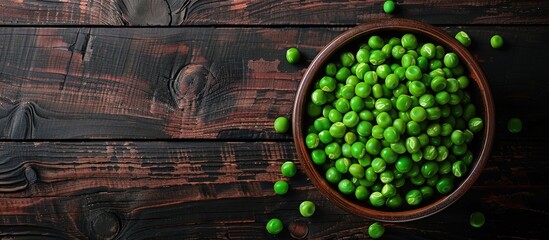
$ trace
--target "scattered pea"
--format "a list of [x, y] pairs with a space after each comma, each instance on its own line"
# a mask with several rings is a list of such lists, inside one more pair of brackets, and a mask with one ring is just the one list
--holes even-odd
[[286, 161], [288, 162], [283, 163], [281, 167], [281, 172], [284, 177], [293, 177], [297, 173], [297, 169], [296, 165], [292, 162], [290, 161]]
[[469, 47], [471, 44], [471, 39], [467, 33], [463, 31], [459, 31], [455, 36], [455, 37], [460, 43], [466, 47]]
[[285, 181], [284, 180], [280, 180], [276, 182], [275, 183], [273, 187], [275, 193], [279, 195], [283, 195], [287, 193], [289, 188], [289, 184]]
[[306, 200], [308, 201], [304, 201], [300, 204], [299, 209], [300, 212], [303, 217], [311, 217], [314, 213], [316, 209], [316, 208], [315, 204], [313, 202]]
[[300, 61], [301, 57], [301, 53], [300, 52], [297, 48], [293, 47], [291, 48], [289, 48], [286, 52], [286, 59], [288, 63], [294, 64]]
[[492, 47], [493, 48], [501, 48], [503, 46], [504, 42], [503, 38], [499, 35], [495, 35], [490, 38], [490, 43]]
[[289, 129], [290, 125], [289, 120], [285, 117], [279, 117], [275, 119], [274, 126], [275, 132], [280, 133], [286, 133]]
[[483, 226], [485, 222], [485, 217], [483, 213], [481, 212], [473, 212], [470, 216], [470, 225], [476, 228], [479, 228]]
[[379, 238], [384, 234], [385, 230], [384, 226], [380, 223], [379, 222], [375, 222], [368, 227], [368, 233], [371, 238], [375, 239]]
[[389, 0], [384, 2], [383, 7], [384, 12], [389, 14], [394, 12], [395, 8], [395, 3], [393, 1]]
[[511, 118], [508, 120], [507, 127], [509, 131], [509, 132], [514, 133], [519, 133], [522, 129], [522, 121], [518, 118]]
[[283, 230], [283, 224], [281, 220], [277, 218], [271, 218], [266, 225], [266, 230], [267, 230], [269, 234], [275, 235], [279, 233]]

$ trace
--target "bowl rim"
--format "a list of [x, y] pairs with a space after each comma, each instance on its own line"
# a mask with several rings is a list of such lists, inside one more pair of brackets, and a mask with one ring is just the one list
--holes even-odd
[[[446, 32], [439, 28], [426, 23], [414, 20], [397, 18], [392, 18], [374, 21], [351, 28], [340, 34], [326, 45], [315, 57], [305, 72], [299, 85], [294, 102], [292, 118], [292, 125], [293, 139], [301, 165], [306, 174], [315, 187], [326, 197], [341, 208], [356, 215], [379, 221], [392, 222], [403, 222], [415, 220], [430, 216], [446, 208], [463, 196], [478, 178], [482, 171], [491, 152], [495, 129], [495, 109], [490, 89], [486, 78], [482, 70], [469, 51], [460, 43]], [[375, 209], [365, 205], [360, 205], [335, 190], [321, 175], [312, 162], [304, 142], [303, 128], [302, 127], [307, 94], [309, 85], [313, 83], [317, 73], [335, 53], [345, 48], [347, 44], [371, 34], [385, 31], [400, 31], [417, 34], [427, 37], [443, 46], [449, 51], [456, 53], [469, 71], [469, 75], [478, 88], [484, 111], [484, 127], [478, 155], [469, 170], [469, 174], [452, 192], [429, 204], [418, 208], [401, 211], [384, 211]]]

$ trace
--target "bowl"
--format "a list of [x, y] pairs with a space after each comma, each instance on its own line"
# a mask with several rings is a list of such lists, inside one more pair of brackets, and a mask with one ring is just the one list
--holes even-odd
[[[333, 203], [351, 213], [377, 221], [392, 222], [402, 222], [420, 219], [437, 213], [449, 206], [465, 194], [479, 176], [486, 162], [492, 147], [495, 123], [494, 105], [487, 81], [481, 69], [467, 49], [445, 31], [431, 25], [417, 21], [405, 19], [392, 18], [353, 27], [338, 36], [325, 46], [313, 60], [303, 76], [296, 95], [293, 110], [292, 123], [293, 139], [302, 168], [315, 187]], [[474, 159], [468, 170], [468, 175], [461, 180], [449, 194], [443, 195], [427, 204], [412, 208], [398, 210], [377, 209], [366, 203], [361, 203], [342, 194], [324, 178], [324, 174], [318, 171], [317, 167], [311, 160], [310, 154], [304, 142], [308, 117], [305, 110], [315, 80], [323, 76], [324, 67], [332, 57], [351, 46], [358, 48], [358, 43], [366, 41], [368, 37], [374, 34], [383, 35], [390, 33], [397, 33], [401, 35], [405, 33], [412, 33], [422, 39], [427, 39], [432, 42], [442, 45], [446, 50], [455, 52], [459, 57], [469, 77], [472, 81], [468, 88], [472, 101], [477, 106], [477, 115], [484, 119], [484, 127], [482, 131], [475, 134], [475, 140], [469, 144], [474, 155]]]

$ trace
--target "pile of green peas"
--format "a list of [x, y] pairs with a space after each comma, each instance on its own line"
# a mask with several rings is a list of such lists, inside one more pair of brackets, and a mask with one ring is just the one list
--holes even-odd
[[477, 116], [477, 108], [473, 103], [467, 90], [470, 80], [456, 53], [448, 52], [442, 46], [429, 42], [422, 43], [414, 34], [407, 33], [399, 37], [383, 38], [377, 35], [372, 36], [356, 50], [343, 51], [324, 67], [323, 72], [312, 89], [307, 108], [310, 124], [304, 139], [312, 160], [328, 181], [343, 194], [375, 207], [395, 209], [405, 207], [412, 207], [427, 203], [436, 196], [450, 193], [460, 178], [464, 178], [473, 161], [473, 155], [468, 145], [473, 139], [474, 135], [483, 129], [483, 119]]

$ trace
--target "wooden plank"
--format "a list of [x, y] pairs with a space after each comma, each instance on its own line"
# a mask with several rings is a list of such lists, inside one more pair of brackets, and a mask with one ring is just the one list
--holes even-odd
[[[195, 138], [208, 139], [289, 139], [289, 135], [275, 134], [271, 124], [277, 116], [290, 116], [297, 86], [306, 66], [322, 47], [346, 28], [142, 28], [138, 29], [40, 28], [0, 28], [0, 119], [1, 137], [7, 139], [86, 139], [90, 138], [145, 139]], [[498, 134], [506, 134], [505, 126], [507, 119], [513, 116], [522, 117], [525, 124], [524, 136], [543, 137], [549, 128], [542, 120], [544, 112], [549, 111], [549, 105], [541, 104], [549, 93], [549, 82], [539, 80], [538, 70], [546, 67], [548, 63], [544, 56], [549, 55], [549, 49], [545, 47], [545, 39], [549, 38], [549, 28], [544, 26], [518, 27], [444, 27], [451, 35], [461, 30], [467, 31], [475, 39], [471, 50], [485, 71], [490, 83], [496, 104]], [[298, 65], [291, 65], [284, 61], [284, 50], [292, 46], [298, 46], [308, 61]], [[488, 43], [490, 36], [497, 33], [505, 36], [506, 48], [499, 50], [492, 49]]]
[[17, 25], [21, 24], [44, 25], [112, 25], [116, 26], [127, 25], [139, 26], [158, 25], [277, 25], [352, 25], [364, 23], [372, 20], [396, 17], [420, 20], [435, 24], [547, 24], [549, 20], [549, 4], [545, 1], [537, 1], [533, 0], [519, 1], [492, 0], [488, 1], [438, 1], [430, 0], [396, 1], [397, 5], [396, 12], [391, 15], [384, 13], [382, 9], [383, 1], [351, 1], [316, 1], [280, 0], [254, 1], [250, 0], [214, 1], [152, 0], [144, 1], [118, 0], [67, 0], [63, 1], [15, 0], [7, 0], [0, 3], [4, 13], [0, 17], [0, 24]]
[[[264, 230], [265, 223], [272, 217], [280, 217], [286, 225], [296, 220], [305, 221], [310, 237], [319, 239], [364, 238], [370, 221], [345, 212], [328, 201], [312, 186], [302, 172], [290, 180], [291, 190], [286, 196], [275, 196], [271, 185], [280, 178], [279, 167], [286, 160], [298, 162], [291, 142], [123, 142], [95, 142], [27, 142], [3, 143], [0, 148], [0, 237], [55, 239], [81, 238], [108, 239], [184, 238], [189, 239], [207, 238], [256, 239], [271, 238]], [[524, 145], [511, 147], [516, 143], [496, 143], [493, 156], [481, 178], [466, 195], [451, 207], [429, 218], [408, 223], [387, 224], [387, 237], [398, 239], [516, 238], [521, 239], [542, 238], [548, 231], [543, 227], [549, 218], [547, 203], [549, 199], [546, 170], [548, 166], [542, 154], [544, 146], [536, 141], [525, 141]], [[301, 218], [297, 209], [300, 202], [309, 199], [318, 205], [317, 213], [310, 219]], [[478, 210], [483, 211], [488, 219], [485, 227], [477, 230], [468, 226], [468, 214]], [[288, 238], [289, 233], [286, 229], [280, 237]], [[515, 152], [527, 153], [523, 157]], [[507, 220], [510, 214], [515, 221]]]

